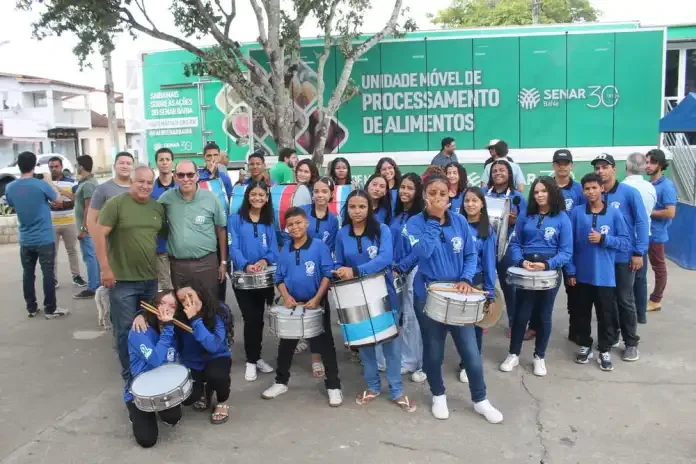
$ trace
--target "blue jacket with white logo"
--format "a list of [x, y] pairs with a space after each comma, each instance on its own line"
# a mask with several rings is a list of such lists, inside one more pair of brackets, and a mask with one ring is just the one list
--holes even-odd
[[406, 233], [411, 250], [409, 256], [399, 265], [407, 265], [409, 260], [415, 259], [421, 279], [416, 279], [420, 284], [414, 284], [414, 293], [420, 299], [424, 299], [427, 285], [435, 281], [467, 282], [471, 285], [476, 272], [477, 258], [476, 247], [466, 219], [461, 215], [446, 211], [445, 222], [441, 225], [438, 219], [430, 216], [425, 212], [414, 216], [407, 222]]
[[275, 275], [275, 284], [284, 283], [292, 297], [299, 302], [305, 302], [314, 297], [319, 289], [323, 278], [331, 279], [334, 266], [329, 249], [322, 241], [309, 237], [302, 247], [296, 249], [292, 241], [284, 245], [278, 256], [277, 267]]
[[559, 269], [570, 261], [573, 250], [573, 239], [571, 222], [568, 214], [562, 213], [554, 216], [540, 215], [536, 214], [531, 216], [523, 215], [516, 220], [515, 233], [510, 243], [510, 250], [513, 263], [520, 267], [525, 255], [532, 254], [537, 254], [549, 257], [545, 262], [549, 270]]
[[[570, 216], [573, 229], [574, 244], [572, 260], [564, 267], [569, 277], [575, 276], [577, 281], [581, 283], [596, 286], [615, 287], [615, 256], [618, 251], [627, 252], [631, 247], [631, 242], [624, 217], [619, 211], [606, 205], [602, 211], [596, 214], [591, 212], [588, 205], [581, 205], [572, 210]], [[602, 238], [599, 244], [590, 243], [588, 238], [592, 230], [602, 233]]]
[[[336, 236], [338, 232], [339, 225], [337, 216], [327, 210], [327, 215], [321, 219], [317, 218], [314, 207], [313, 205], [305, 205], [300, 207], [306, 212], [309, 225], [307, 232], [308, 236], [321, 241], [333, 252], [335, 246]], [[285, 237], [285, 242], [293, 240], [289, 236]]]
[[564, 198], [566, 211], [570, 214], [570, 213], [574, 207], [585, 204], [586, 201], [581, 184], [571, 178], [569, 183], [565, 187], [559, 188]]
[[178, 328], [176, 329], [182, 362], [187, 367], [194, 370], [203, 370], [209, 360], [222, 357], [230, 357], [231, 355], [227, 342], [225, 325], [221, 316], [216, 315], [216, 321], [214, 329], [212, 332], [206, 327], [200, 316], [195, 316], [189, 323], [193, 330], [193, 334]]
[[[172, 363], [177, 361], [177, 347], [176, 340], [174, 336], [174, 327], [173, 323], [168, 323], [163, 326], [159, 334], [154, 328], [150, 327], [144, 333], [140, 333], [134, 330], [130, 330], [128, 337], [128, 346], [130, 371], [133, 378], [140, 374], [148, 371], [167, 363]], [[128, 402], [133, 399], [127, 385], [124, 395], [124, 401]]]
[[376, 273], [385, 273], [385, 278], [393, 311], [398, 311], [398, 307], [392, 272], [393, 249], [391, 232], [386, 224], [380, 224], [380, 238], [371, 239], [365, 236], [355, 236], [350, 225], [343, 226], [339, 231], [337, 236], [335, 254], [335, 260], [338, 267], [352, 267], [356, 278]]
[[496, 277], [496, 264], [497, 260], [496, 251], [497, 236], [492, 227], [489, 227], [489, 236], [485, 239], [478, 238], [478, 223], [469, 223], [469, 229], [476, 248], [477, 256], [477, 261], [475, 274], [483, 273], [483, 289], [488, 292], [488, 298], [495, 298], [494, 294]]
[[[159, 177], [155, 179], [152, 193], [151, 194], [152, 199], [156, 200], [169, 189], [176, 188], [176, 184], [174, 180], [169, 185], [165, 186], [161, 184]], [[159, 254], [167, 253], [167, 240], [159, 236], [158, 235], [157, 240], [158, 245], [156, 253]]]
[[[676, 206], [677, 200], [677, 193], [674, 184], [669, 178], [664, 176], [652, 183], [655, 188], [657, 196], [657, 200], [654, 210], [662, 210], [669, 206]], [[650, 243], [665, 243], [669, 240], [668, 229], [672, 222], [672, 219], [661, 219], [652, 217], [650, 230], [651, 228]]]
[[253, 264], [264, 258], [269, 266], [275, 264], [278, 247], [275, 227], [273, 224], [269, 225], [247, 221], [238, 214], [234, 214], [229, 217], [227, 226], [228, 234], [228, 238], [229, 254], [234, 266], [234, 269], [241, 272], [246, 272], [246, 265]]
[[614, 186], [610, 191], [603, 194], [603, 200], [607, 207], [618, 208], [625, 218], [632, 244], [632, 249], [625, 251], [618, 251], [616, 254], [616, 263], [628, 263], [633, 255], [642, 256], [647, 252], [649, 236], [649, 224], [642, 198], [637, 189], [628, 185], [622, 183], [616, 182]]
[[[395, 267], [403, 259], [407, 256], [410, 251], [410, 246], [404, 246], [408, 243], [408, 239], [404, 240], [403, 230], [409, 218], [408, 212], [403, 212], [397, 216], [393, 216], [391, 221], [390, 228], [393, 246], [393, 260]], [[406, 269], [396, 269], [400, 272], [406, 271]], [[405, 240], [406, 244], [403, 244]]]
[[460, 192], [454, 197], [450, 197], [450, 205], [449, 210], [455, 213], [462, 214], [462, 207], [464, 195], [464, 192]]
[[373, 212], [378, 221], [382, 224], [386, 224], [387, 214], [387, 210], [383, 207], [381, 207]]

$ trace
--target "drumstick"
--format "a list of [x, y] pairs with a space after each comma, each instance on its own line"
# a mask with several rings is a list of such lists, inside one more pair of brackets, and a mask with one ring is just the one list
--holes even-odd
[[[428, 290], [444, 292], [459, 293], [463, 293], [453, 287], [439, 287], [431, 286]], [[474, 288], [468, 293], [481, 294], [487, 294], [488, 292], [480, 290]]]
[[[141, 301], [141, 308], [159, 317], [159, 313], [157, 309], [145, 302]], [[182, 329], [192, 333], [193, 331], [191, 327], [173, 318], [172, 322], [177, 326]]]

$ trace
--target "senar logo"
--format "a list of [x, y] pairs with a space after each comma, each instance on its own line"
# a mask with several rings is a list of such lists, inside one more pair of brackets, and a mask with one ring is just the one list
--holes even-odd
[[535, 88], [529, 89], [522, 88], [518, 95], [518, 100], [522, 108], [526, 110], [531, 110], [535, 108], [539, 103], [541, 99], [541, 95], [538, 89]]

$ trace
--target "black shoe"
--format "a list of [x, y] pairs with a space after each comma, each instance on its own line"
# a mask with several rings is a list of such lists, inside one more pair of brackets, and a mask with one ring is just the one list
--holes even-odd
[[593, 353], [591, 347], [588, 347], [582, 346], [575, 359], [575, 362], [581, 364], [586, 364], [593, 357]]
[[74, 295], [73, 296], [74, 299], [93, 299], [95, 296], [95, 292], [90, 290], [86, 289]]
[[74, 285], [78, 287], [85, 287], [88, 285], [80, 275], [74, 275], [72, 279]]
[[611, 356], [609, 352], [603, 352], [605, 353], [600, 353], [599, 357], [597, 359], [598, 362], [602, 371], [612, 371], [613, 369], [613, 365], [611, 361]]
[[636, 346], [626, 346], [622, 357], [623, 361], [631, 362], [639, 360], [639, 352]]

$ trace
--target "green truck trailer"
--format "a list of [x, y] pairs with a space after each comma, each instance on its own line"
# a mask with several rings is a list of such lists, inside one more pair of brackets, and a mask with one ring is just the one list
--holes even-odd
[[[602, 151], [622, 160], [633, 151], [645, 152], [659, 143], [658, 123], [662, 113], [667, 28], [641, 28], [637, 23], [597, 24], [436, 31], [412, 33], [403, 38], [384, 40], [366, 53], [353, 67], [352, 78], [361, 92], [341, 106], [330, 126], [328, 161], [335, 156], [347, 157], [358, 177], [371, 173], [379, 157], [392, 156], [404, 171], [422, 171], [439, 150], [442, 137], [451, 136], [456, 138], [458, 159], [468, 170], [470, 180], [477, 182], [488, 154], [485, 148], [491, 139], [505, 140], [511, 148], [511, 156], [522, 165], [528, 181], [550, 171], [550, 158], [555, 149], [568, 146], [576, 157], [576, 177], [589, 170], [589, 160]], [[184, 65], [195, 60], [188, 52], [176, 50], [142, 54], [142, 65], [147, 151], [154, 165], [153, 154], [160, 147], [170, 147], [177, 157], [198, 159], [205, 142], [216, 141], [229, 155], [231, 161], [244, 161], [254, 149], [263, 148], [270, 154], [269, 164], [273, 164], [276, 147], [268, 130], [231, 88], [211, 78], [184, 75]], [[309, 155], [313, 151], [317, 85], [316, 61], [322, 45], [315, 39], [303, 41], [300, 68], [292, 89], [295, 102], [295, 136], [297, 152]], [[326, 94], [327, 99], [343, 66], [341, 53], [332, 53], [325, 70]], [[245, 47], [250, 57], [263, 64], [263, 52], [253, 43]]]

